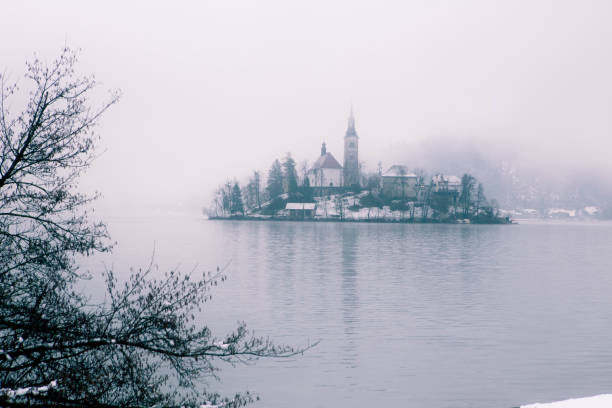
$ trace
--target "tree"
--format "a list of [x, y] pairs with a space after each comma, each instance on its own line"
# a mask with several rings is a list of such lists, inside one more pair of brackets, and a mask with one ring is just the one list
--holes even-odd
[[254, 171], [251, 183], [255, 200], [255, 204], [256, 204], [258, 209], [262, 208], [261, 207], [261, 176], [259, 171]]
[[363, 207], [368, 209], [367, 219], [369, 220], [370, 218], [371, 209], [374, 208], [382, 209], [384, 204], [382, 199], [376, 195], [370, 192], [369, 193], [360, 198], [359, 204]]
[[371, 173], [366, 176], [365, 187], [365, 188], [371, 192], [377, 192], [380, 188], [381, 182], [381, 178], [379, 174], [380, 173]]
[[290, 153], [288, 153], [283, 164], [283, 169], [284, 185], [286, 186], [285, 190], [291, 198], [298, 190], [297, 175], [296, 168], [296, 164]]
[[475, 213], [477, 216], [481, 208], [483, 208], [486, 204], [486, 198], [484, 192], [484, 188], [482, 183], [478, 183], [476, 198], [476, 208]]
[[239, 182], [235, 182], [232, 188], [231, 195], [231, 214], [240, 214], [244, 215], [244, 206], [242, 198], [242, 191], [238, 183]]
[[204, 211], [204, 213], [212, 214], [216, 217], [226, 216], [226, 209], [224, 205], [224, 197], [225, 199], [224, 186], [222, 185], [215, 190], [211, 207], [212, 207], [210, 211]]
[[280, 162], [277, 158], [273, 163], [268, 173], [267, 186], [267, 190], [270, 200], [274, 199], [283, 193], [283, 175]]
[[461, 190], [459, 199], [461, 206], [464, 218], [469, 218], [471, 209], [473, 205], [473, 197], [476, 180], [472, 175], [466, 173], [462, 176], [461, 181]]
[[416, 181], [413, 187], [414, 194], [415, 198], [415, 202], [413, 202], [410, 208], [410, 219], [414, 220], [417, 204], [421, 205], [421, 208], [423, 208], [422, 204], [423, 202], [425, 187], [426, 174], [424, 170], [420, 168], [415, 168], [414, 172], [416, 176]]
[[252, 180], [251, 177], [245, 187], [242, 188], [243, 199], [243, 203], [245, 208], [247, 211], [252, 209], [256, 207], [255, 200], [254, 187], [252, 184]]
[[96, 108], [87, 105], [86, 96], [96, 86], [92, 77], [74, 78], [72, 69], [77, 57], [69, 50], [65, 50], [49, 68], [37, 60], [27, 66], [26, 78], [35, 84], [30, 99], [22, 114], [13, 116], [9, 110], [11, 98], [18, 89], [15, 85], [5, 83], [5, 76], [0, 77], [0, 237], [0, 276], [8, 278], [16, 269], [33, 277], [58, 279], [58, 271], [64, 271], [70, 275], [74, 268], [72, 254], [87, 254], [93, 251], [106, 251], [110, 249], [105, 240], [107, 234], [104, 224], [89, 223], [87, 212], [76, 213], [75, 209], [82, 208], [95, 198], [74, 192], [73, 188], [79, 175], [94, 159], [93, 146], [97, 139], [92, 131], [100, 115], [119, 99], [118, 93], [111, 95], [110, 100]]
[[304, 185], [308, 179], [308, 174], [310, 170], [310, 165], [308, 161], [309, 160], [303, 160], [300, 164], [300, 175], [302, 182], [301, 184]]
[[229, 179], [224, 185], [220, 187], [221, 196], [221, 200], [223, 211], [224, 216], [231, 215], [232, 207], [232, 184]]
[[245, 188], [243, 188], [244, 204], [246, 209], [251, 210], [256, 209], [261, 209], [261, 196], [260, 192], [261, 188], [261, 183], [260, 174], [258, 171], [254, 171], [247, 184]]
[[227, 278], [221, 269], [197, 276], [170, 271], [160, 280], [151, 279], [152, 266], [133, 272], [125, 284], [120, 285], [115, 272], [108, 270], [103, 273], [106, 284], [106, 301], [94, 305], [77, 291], [83, 277], [75, 262], [75, 256], [110, 250], [105, 225], [89, 221], [86, 207], [94, 198], [74, 192], [78, 176], [94, 159], [95, 126], [101, 114], [119, 99], [115, 92], [106, 103], [95, 109], [87, 102], [95, 83], [92, 78], [75, 76], [76, 55], [66, 48], [57, 60], [48, 66], [38, 60], [27, 66], [27, 77], [34, 86], [24, 112], [14, 117], [7, 108], [16, 88], [1, 81], [0, 112], [0, 315], [0, 407], [42, 406], [65, 407], [108, 407], [194, 406], [206, 400], [229, 407], [242, 405], [254, 399], [250, 394], [238, 395], [229, 400], [203, 389], [202, 380], [215, 374], [215, 359], [235, 362], [266, 356], [289, 356], [300, 350], [275, 345], [266, 339], [254, 337], [243, 323], [226, 336], [215, 337], [207, 327], [197, 324], [197, 312], [211, 297], [211, 289]]
[[338, 194], [335, 198], [334, 202], [337, 215], [340, 217], [340, 220], [344, 220], [346, 207], [346, 202], [345, 198]]
[[437, 192], [432, 194], [431, 198], [431, 202], [430, 206], [434, 211], [434, 217], [437, 218], [443, 217], [447, 215], [449, 211], [451, 204], [451, 197], [448, 191]]
[[421, 208], [422, 218], [427, 220], [429, 213], [429, 209], [431, 205], [432, 200], [433, 188], [433, 181], [430, 181], [430, 183], [423, 187], [422, 195]]
[[301, 187], [299, 189], [303, 202], [309, 202], [313, 201], [313, 190], [310, 186], [310, 182], [308, 177], [304, 177], [303, 180]]

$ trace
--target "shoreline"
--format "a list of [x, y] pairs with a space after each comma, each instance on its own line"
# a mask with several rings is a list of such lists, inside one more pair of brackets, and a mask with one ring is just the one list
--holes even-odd
[[346, 218], [342, 219], [336, 218], [306, 218], [300, 219], [285, 217], [262, 217], [240, 216], [223, 217], [217, 216], [208, 216], [206, 219], [214, 221], [256, 221], [267, 222], [271, 221], [284, 222], [320, 222], [327, 223], [331, 222], [340, 223], [370, 223], [393, 224], [439, 224], [462, 225], [518, 225], [518, 223], [511, 220], [500, 219], [492, 222], [487, 222], [468, 220], [438, 220], [417, 218], [413, 219], [360, 219]]

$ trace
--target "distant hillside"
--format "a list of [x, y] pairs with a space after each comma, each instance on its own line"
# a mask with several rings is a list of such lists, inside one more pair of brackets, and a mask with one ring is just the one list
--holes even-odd
[[[441, 138], [404, 149], [396, 149], [392, 160], [401, 161], [411, 166], [439, 171], [445, 174], [461, 174], [467, 171], [484, 183], [487, 197], [495, 198], [502, 209], [535, 209], [541, 214], [546, 214], [552, 209], [582, 210], [586, 207], [596, 207], [600, 210], [596, 216], [603, 218], [612, 218], [612, 177], [607, 170], [590, 168], [586, 163], [582, 169], [574, 168], [543, 154], [541, 162], [526, 162], [523, 152], [517, 147], [504, 149], [491, 144], [487, 145], [475, 142], [462, 142]], [[531, 156], [536, 154], [530, 151]]]

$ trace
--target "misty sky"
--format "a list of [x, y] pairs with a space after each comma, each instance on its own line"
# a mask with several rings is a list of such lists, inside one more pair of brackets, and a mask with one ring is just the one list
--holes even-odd
[[[351, 102], [354, 107], [360, 142], [360, 158], [371, 171], [380, 159], [385, 166], [415, 158], [414, 152], [437, 143], [468, 143], [488, 151], [505, 152], [518, 164], [556, 171], [589, 168], [611, 176], [612, 126], [612, 1], [353, 1], [211, 1], [159, 3], [149, 2], [15, 1], [2, 4], [0, 69], [25, 86], [23, 75], [25, 63], [35, 53], [51, 61], [65, 44], [81, 49], [80, 72], [95, 74], [103, 89], [122, 89], [123, 99], [103, 117], [100, 128], [102, 155], [82, 181], [83, 189], [102, 191], [104, 198], [97, 206], [108, 209], [201, 208], [216, 186], [231, 176], [243, 181], [254, 168], [267, 171], [273, 159], [291, 152], [298, 162], [317, 159], [322, 140], [341, 162], [342, 141]], [[411, 167], [422, 164], [404, 162]]]

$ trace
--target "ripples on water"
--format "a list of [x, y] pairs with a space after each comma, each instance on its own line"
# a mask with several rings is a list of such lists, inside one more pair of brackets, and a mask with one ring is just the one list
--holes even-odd
[[109, 224], [118, 245], [112, 259], [116, 268], [146, 264], [156, 240], [156, 258], [162, 269], [179, 265], [185, 271], [197, 264], [208, 270], [231, 261], [228, 280], [215, 293], [202, 318], [220, 334], [234, 327], [237, 320], [244, 320], [261, 335], [294, 345], [321, 339], [320, 345], [299, 358], [279, 361], [263, 360], [252, 366], [223, 369], [221, 382], [210, 387], [228, 393], [247, 389], [256, 390], [262, 397], [261, 407], [363, 407], [382, 406], [429, 407], [512, 407], [522, 403], [612, 392], [612, 283], [611, 270], [612, 228], [609, 224], [492, 226], [261, 222], [217, 222], [181, 217], [141, 219], [113, 219]]

